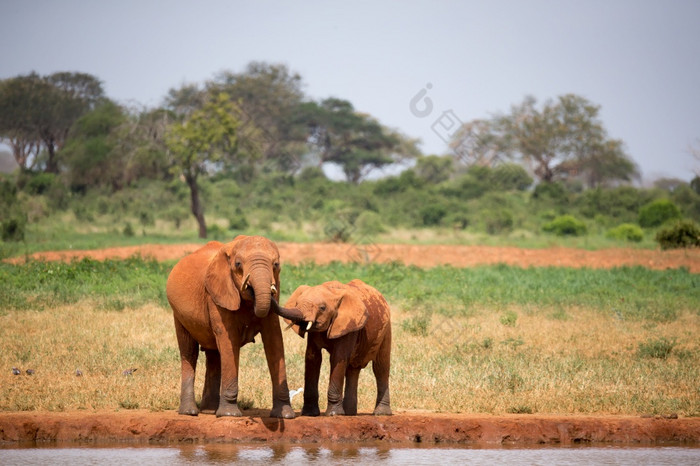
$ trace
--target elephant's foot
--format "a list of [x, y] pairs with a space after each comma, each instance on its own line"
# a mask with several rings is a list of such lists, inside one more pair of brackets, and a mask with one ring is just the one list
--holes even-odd
[[313, 417], [320, 416], [320, 410], [317, 404], [315, 405], [304, 405], [302, 408], [301, 415], [304, 416], [308, 416]]
[[194, 402], [190, 403], [181, 403], [178, 412], [178, 414], [184, 415], [197, 416], [198, 415], [200, 411], [199, 410]]
[[338, 404], [336, 405], [329, 405], [326, 410], [325, 415], [328, 416], [338, 416], [345, 415], [345, 413], [342, 404]]
[[216, 417], [222, 417], [226, 416], [237, 417], [243, 416], [237, 404], [238, 403], [234, 403], [222, 402], [216, 411]]
[[390, 406], [386, 405], [381, 405], [381, 404], [377, 406], [376, 407], [373, 413], [376, 416], [388, 416], [392, 415], [392, 412]]
[[273, 407], [270, 413], [270, 417], [276, 418], [291, 419], [295, 418], [295, 414], [293, 410], [289, 404], [285, 404], [278, 407]]
[[214, 414], [217, 410], [219, 406], [219, 400], [211, 400], [203, 398], [200, 404], [199, 409], [202, 414]]

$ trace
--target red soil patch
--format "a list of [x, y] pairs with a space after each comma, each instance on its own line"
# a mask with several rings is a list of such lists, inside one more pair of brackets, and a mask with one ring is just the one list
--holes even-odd
[[[235, 419], [201, 415], [197, 417], [180, 416], [173, 412], [157, 413], [134, 411], [88, 413], [83, 412], [55, 413], [40, 412], [0, 413], [0, 444], [31, 442], [105, 442], [126, 441], [155, 443], [199, 442], [248, 442], [271, 441], [302, 442], [360, 442], [371, 441], [479, 444], [488, 445], [512, 444], [517, 445], [564, 444], [596, 442], [645, 444], [675, 442], [697, 445], [700, 441], [700, 418], [672, 419], [657, 417], [511, 415], [507, 416], [398, 412], [392, 417], [359, 416], [338, 418], [320, 417], [299, 417], [293, 420], [269, 419], [264, 411], [255, 410]], [[524, 267], [541, 266], [605, 268], [623, 266], [639, 266], [657, 269], [686, 267], [693, 273], [700, 273], [700, 249], [667, 251], [628, 249], [611, 249], [592, 251], [564, 248], [540, 249], [521, 249], [513, 247], [464, 246], [372, 245], [278, 243], [283, 262], [293, 264], [312, 262], [323, 264], [333, 261], [386, 262], [397, 261], [422, 267], [449, 264], [458, 267], [502, 263]], [[42, 252], [31, 256], [36, 259], [54, 260], [126, 258], [137, 254], [161, 261], [177, 259], [198, 248], [198, 244], [178, 245], [147, 245], [83, 251]], [[12, 262], [21, 262], [24, 258], [15, 258]]]
[[[571, 248], [527, 249], [508, 247], [443, 245], [408, 245], [386, 244], [356, 245], [332, 243], [282, 243], [278, 243], [283, 263], [295, 264], [312, 261], [318, 264], [325, 264], [332, 261], [353, 262], [386, 262], [397, 261], [421, 267], [429, 267], [446, 264], [461, 267], [501, 263], [525, 267], [541, 267], [546, 266], [569, 267], [607, 268], [623, 266], [639, 266], [656, 269], [687, 267], [692, 273], [700, 273], [700, 249], [674, 250], [669, 251], [619, 248], [591, 251]], [[161, 261], [178, 259], [201, 246], [196, 244], [162, 245], [148, 244], [144, 245], [93, 250], [77, 250], [34, 253], [29, 257], [51, 261], [77, 259], [88, 257], [100, 260], [111, 258], [126, 258], [136, 254]], [[17, 257], [11, 262], [21, 262], [25, 258]]]

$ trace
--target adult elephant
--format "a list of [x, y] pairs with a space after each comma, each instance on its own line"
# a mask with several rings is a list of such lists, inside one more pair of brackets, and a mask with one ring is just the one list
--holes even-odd
[[[315, 416], [320, 415], [318, 386], [322, 357], [322, 348], [330, 353], [330, 374], [326, 415], [355, 415], [357, 411], [357, 391], [360, 370], [371, 361], [377, 387], [377, 396], [374, 411], [374, 415], [391, 415], [389, 384], [391, 349], [391, 334], [390, 307], [379, 291], [357, 279], [346, 284], [336, 281], [330, 281], [314, 287], [303, 285], [297, 288], [283, 307], [278, 307], [276, 301], [272, 303], [273, 309], [292, 324], [296, 332], [302, 337], [308, 332], [305, 360], [305, 383], [302, 415]], [[345, 386], [343, 395], [343, 381]]]
[[[270, 312], [270, 305], [280, 288], [280, 260], [278, 247], [265, 237], [240, 235], [229, 243], [211, 242], [180, 260], [171, 271], [167, 281], [167, 297], [173, 312], [181, 360], [181, 389], [179, 413], [194, 416], [201, 412], [215, 412], [216, 416], [241, 416], [238, 406], [238, 377], [240, 348], [261, 333], [272, 384], [273, 404], [270, 417], [293, 418], [294, 413], [290, 405], [282, 337], [278, 315]], [[200, 409], [196, 405], [194, 391], [195, 371], [200, 347], [204, 350], [206, 358], [206, 373]]]

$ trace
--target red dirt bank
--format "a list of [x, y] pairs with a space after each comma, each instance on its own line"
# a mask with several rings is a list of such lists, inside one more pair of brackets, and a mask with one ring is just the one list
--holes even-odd
[[78, 442], [105, 443], [112, 442], [159, 443], [253, 442], [276, 441], [296, 443], [341, 442], [420, 442], [432, 444], [501, 445], [547, 445], [583, 443], [655, 444], [666, 443], [697, 444], [700, 440], [700, 418], [673, 419], [611, 416], [602, 417], [521, 415], [493, 416], [484, 415], [417, 413], [405, 412], [386, 417], [363, 415], [352, 417], [298, 417], [292, 420], [283, 420], [261, 417], [262, 411], [249, 411], [241, 418], [217, 418], [212, 415], [201, 415], [197, 417], [181, 416], [173, 412], [155, 413], [140, 411], [91, 413], [0, 413], [0, 443], [51, 442]]

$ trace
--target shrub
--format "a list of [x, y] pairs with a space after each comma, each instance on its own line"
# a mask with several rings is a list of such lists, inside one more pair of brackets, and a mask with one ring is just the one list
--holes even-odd
[[382, 217], [378, 213], [371, 211], [363, 211], [358, 217], [355, 223], [359, 234], [364, 235], [374, 235], [386, 232], [386, 229], [382, 221]]
[[700, 247], [700, 227], [690, 220], [680, 221], [673, 225], [659, 231], [656, 235], [655, 239], [659, 244], [662, 249], [686, 248], [693, 247]]
[[516, 312], [512, 311], [506, 311], [501, 315], [500, 320], [501, 324], [505, 326], [514, 327], [516, 324], [518, 316]]
[[126, 222], [122, 231], [123, 235], [127, 237], [133, 237], [135, 234], [133, 227], [130, 222]]
[[581, 221], [571, 215], [564, 215], [556, 218], [550, 222], [546, 223], [543, 227], [544, 232], [552, 233], [558, 236], [579, 236], [584, 235], [587, 231], [586, 225]]
[[637, 353], [638, 357], [665, 359], [670, 355], [676, 343], [676, 339], [670, 340], [662, 337], [660, 338], [639, 343]]
[[6, 242], [12, 241], [17, 242], [24, 241], [26, 221], [19, 215], [18, 216], [14, 216], [1, 222], [1, 228], [2, 240]]
[[532, 198], [541, 201], [550, 201], [556, 204], [563, 205], [568, 203], [569, 199], [568, 193], [562, 184], [554, 182], [542, 182], [537, 184], [532, 193]]
[[25, 191], [30, 194], [39, 195], [47, 193], [54, 184], [56, 179], [56, 175], [51, 173], [46, 173], [42, 172], [42, 173], [33, 174], [27, 181], [25, 187]]
[[241, 208], [237, 206], [234, 213], [229, 219], [229, 230], [238, 230], [238, 231], [247, 229], [249, 227], [249, 223], [246, 218]]
[[533, 179], [521, 165], [512, 163], [506, 163], [508, 164], [499, 165], [493, 169], [491, 177], [493, 184], [503, 190], [507, 191], [512, 190], [523, 191], [529, 188], [533, 184]]
[[643, 240], [644, 235], [643, 231], [639, 226], [629, 223], [625, 223], [611, 229], [606, 233], [606, 237], [626, 241], [635, 242], [639, 242]]
[[439, 225], [448, 212], [447, 208], [441, 205], [427, 205], [420, 208], [419, 215], [423, 225], [426, 226], [434, 226]]
[[402, 321], [401, 325], [403, 330], [411, 334], [419, 336], [426, 336], [428, 333], [428, 329], [430, 322], [430, 317], [426, 315], [416, 316]]
[[509, 231], [512, 229], [514, 221], [513, 220], [513, 215], [509, 209], [498, 209], [485, 212], [484, 215], [486, 230], [489, 234], [497, 234]]
[[680, 209], [668, 199], [658, 199], [641, 207], [639, 211], [639, 224], [645, 228], [651, 228], [659, 226], [670, 220], [677, 219], [681, 217]]

